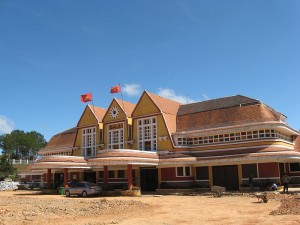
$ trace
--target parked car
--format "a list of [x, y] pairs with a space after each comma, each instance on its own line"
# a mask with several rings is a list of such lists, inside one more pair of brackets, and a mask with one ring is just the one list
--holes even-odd
[[68, 197], [72, 195], [76, 195], [86, 197], [89, 195], [99, 195], [102, 191], [102, 187], [94, 183], [88, 182], [82, 181], [84, 182], [79, 182], [70, 187], [65, 188], [65, 195]]

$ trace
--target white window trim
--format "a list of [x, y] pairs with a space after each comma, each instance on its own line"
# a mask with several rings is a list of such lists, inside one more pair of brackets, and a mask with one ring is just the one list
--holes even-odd
[[[137, 147], [139, 150], [148, 151], [150, 150], [145, 150], [145, 141], [150, 141], [151, 143], [151, 151], [156, 151], [157, 149], [157, 119], [154, 115], [154, 117], [150, 117], [139, 119], [137, 121], [137, 139], [138, 145]], [[149, 139], [144, 139], [145, 133], [145, 127], [149, 127], [150, 125], [151, 134], [151, 138]], [[145, 125], [143, 122], [144, 121], [149, 119], [151, 121], [151, 123]], [[142, 126], [142, 138], [140, 138], [140, 129]], [[155, 138], [154, 135], [154, 125], [156, 126], [155, 133]], [[151, 120], [155, 119], [155, 123], [152, 122], [153, 121]], [[142, 121], [141, 124], [143, 125], [139, 125], [140, 121]], [[140, 143], [142, 147], [140, 150]]]
[[[119, 145], [119, 149], [123, 149], [124, 149], [125, 145], [124, 147], [124, 126], [125, 126], [124, 122], [121, 122], [117, 123], [112, 123], [107, 125], [107, 143], [108, 149], [112, 149], [113, 145]], [[113, 131], [118, 131], [118, 143], [115, 143], [109, 142], [109, 139], [113, 140], [113, 135], [112, 137]], [[110, 124], [111, 125], [115, 125], [113, 124], [122, 124], [122, 128], [118, 129], [109, 129]], [[122, 131], [123, 135], [123, 141], [121, 141], [122, 137], [121, 139], [120, 131]], [[123, 145], [123, 148], [121, 148], [120, 144], [121, 145]], [[111, 131], [111, 135], [110, 133]]]
[[[183, 166], [179, 167], [174, 167], [176, 168], [176, 177], [191, 177], [192, 175], [192, 171], [190, 166]], [[181, 176], [182, 175], [178, 175], [178, 173], [177, 168], [183, 168], [183, 175]], [[186, 168], [189, 168], [190, 174], [188, 175], [186, 175]]]
[[[96, 148], [97, 138], [97, 134], [96, 136], [97, 131], [96, 127], [90, 127], [82, 129], [82, 154], [85, 157], [94, 157], [96, 154]], [[84, 144], [88, 143], [83, 140], [88, 136], [90, 135], [91, 137], [91, 143], [95, 143], [95, 145], [88, 146], [86, 145], [84, 146], [83, 144], [86, 143]], [[86, 152], [86, 148], [88, 148], [88, 147], [92, 149], [92, 151], [91, 155], [87, 155]], [[88, 134], [85, 132], [83, 132], [87, 130], [90, 129], [92, 130], [92, 132]], [[94, 133], [93, 131], [94, 129], [95, 131]]]

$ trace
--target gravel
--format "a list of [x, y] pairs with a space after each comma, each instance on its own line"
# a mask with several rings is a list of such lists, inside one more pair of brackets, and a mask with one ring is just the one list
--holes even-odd
[[[0, 200], [0, 224], [13, 224], [9, 221], [13, 221], [18, 224], [31, 221], [30, 224], [34, 224], [35, 217], [43, 217], [45, 221], [62, 216], [79, 217], [86, 216], [88, 217], [97, 214], [116, 213], [129, 210], [134, 211], [138, 209], [145, 209], [149, 206], [148, 204], [133, 200], [129, 201], [111, 200], [101, 199], [96, 201], [73, 199], [52, 200], [50, 199], [40, 199], [21, 197], [2, 197]], [[10, 209], [5, 209], [8, 205]]]

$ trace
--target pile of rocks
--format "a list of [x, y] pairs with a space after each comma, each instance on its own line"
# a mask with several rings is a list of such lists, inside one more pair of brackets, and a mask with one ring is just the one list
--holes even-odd
[[297, 195], [279, 195], [274, 198], [281, 201], [281, 204], [278, 209], [275, 210], [270, 213], [270, 215], [300, 215], [300, 197]]
[[19, 182], [13, 182], [1, 181], [0, 184], [0, 191], [13, 190], [18, 189]]

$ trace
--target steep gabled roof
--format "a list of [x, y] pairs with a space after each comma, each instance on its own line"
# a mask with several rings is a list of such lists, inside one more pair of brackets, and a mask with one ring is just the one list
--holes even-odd
[[145, 91], [148, 95], [153, 101], [160, 110], [162, 112], [168, 114], [176, 115], [180, 106], [181, 106], [181, 103], [177, 102], [173, 100], [168, 99], [152, 93]]
[[121, 108], [125, 113], [128, 117], [132, 117], [132, 114], [135, 108], [136, 104], [120, 100], [121, 99], [115, 99]]
[[260, 102], [261, 101], [255, 99], [240, 95], [236, 95], [234, 96], [226, 97], [209, 100], [205, 101], [188, 104], [182, 105], [180, 107], [177, 115], [183, 115], [208, 111], [219, 109], [222, 109], [237, 106], [244, 105], [248, 105], [259, 104]]
[[96, 117], [98, 121], [98, 122], [102, 122], [102, 121], [107, 110], [107, 109], [95, 106], [93, 106], [89, 105], [90, 108], [93, 113], [94, 111], [94, 114]]

